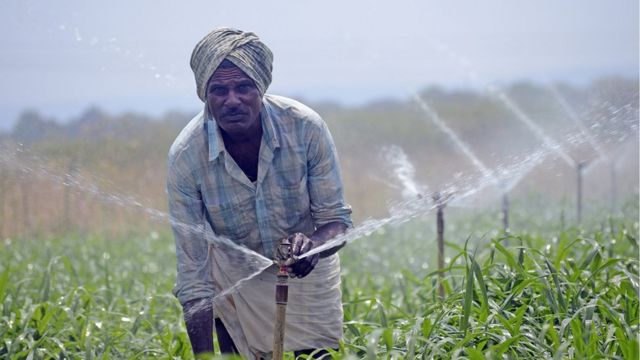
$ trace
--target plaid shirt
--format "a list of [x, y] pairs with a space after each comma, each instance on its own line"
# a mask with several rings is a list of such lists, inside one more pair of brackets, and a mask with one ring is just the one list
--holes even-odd
[[261, 116], [263, 135], [259, 154], [258, 177], [254, 184], [250, 181], [226, 150], [219, 129], [214, 120], [204, 111], [197, 115], [180, 133], [169, 151], [167, 187], [170, 213], [176, 245], [178, 275], [174, 293], [182, 304], [190, 300], [215, 296], [207, 263], [208, 245], [202, 231], [212, 231], [271, 259], [277, 240], [296, 232], [301, 232], [310, 235], [320, 226], [337, 221], [351, 226], [351, 207], [345, 203], [336, 150], [326, 124], [317, 113], [296, 101], [278, 96], [264, 95]]

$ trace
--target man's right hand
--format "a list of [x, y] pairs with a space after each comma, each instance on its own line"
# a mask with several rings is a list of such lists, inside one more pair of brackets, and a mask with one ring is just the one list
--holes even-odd
[[[302, 278], [308, 275], [315, 267], [319, 259], [319, 254], [316, 254], [300, 259], [286, 268], [290, 277], [295, 277]], [[291, 249], [290, 253], [291, 257], [297, 257], [311, 250], [314, 246], [314, 242], [305, 235], [301, 233], [294, 233], [287, 238]]]

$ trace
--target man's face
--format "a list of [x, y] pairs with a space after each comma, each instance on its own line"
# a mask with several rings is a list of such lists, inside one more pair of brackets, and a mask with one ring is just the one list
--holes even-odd
[[215, 119], [219, 127], [229, 135], [237, 137], [241, 137], [246, 136], [260, 126], [261, 96], [253, 80], [237, 67], [230, 67], [218, 68], [213, 74], [208, 82], [207, 91], [207, 102], [209, 110]]

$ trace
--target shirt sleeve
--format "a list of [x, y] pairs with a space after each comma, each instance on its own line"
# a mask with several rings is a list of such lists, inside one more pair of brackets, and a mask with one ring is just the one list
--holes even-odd
[[205, 210], [200, 192], [193, 178], [191, 171], [181, 171], [186, 164], [170, 159], [168, 167], [167, 189], [170, 221], [175, 239], [177, 263], [177, 276], [176, 285], [172, 291], [182, 305], [191, 300], [213, 297], [214, 293], [213, 283], [208, 262], [208, 244], [205, 238], [206, 222]]
[[307, 154], [308, 191], [309, 189], [311, 215], [316, 228], [331, 222], [342, 222], [348, 227], [352, 227], [351, 214], [351, 206], [345, 203], [343, 192], [343, 186], [338, 161], [337, 152], [331, 135], [325, 122], [321, 120], [310, 127]]

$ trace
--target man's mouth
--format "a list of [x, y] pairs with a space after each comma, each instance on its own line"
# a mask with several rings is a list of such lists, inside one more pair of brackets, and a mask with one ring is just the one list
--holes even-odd
[[223, 117], [224, 120], [231, 121], [238, 121], [244, 119], [244, 118], [246, 114], [242, 113], [234, 113], [230, 114], [225, 114]]

